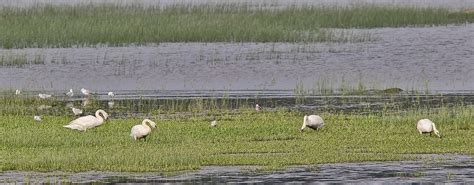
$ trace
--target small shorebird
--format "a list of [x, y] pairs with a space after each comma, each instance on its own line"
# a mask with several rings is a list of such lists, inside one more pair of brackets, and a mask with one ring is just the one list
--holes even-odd
[[34, 119], [35, 121], [39, 122], [43, 121], [42, 120], [40, 116], [36, 116], [35, 114]]
[[110, 97], [114, 97], [116, 95], [112, 92], [108, 92], [108, 96]]
[[50, 98], [53, 96], [49, 94], [38, 94], [38, 95], [41, 99], [45, 99]]
[[80, 115], [84, 112], [82, 110], [77, 108], [71, 107], [72, 111], [74, 114], [74, 115], [78, 116], [76, 115]]
[[72, 97], [74, 95], [73, 90], [74, 89], [70, 89], [67, 93], [64, 94], [67, 96]]
[[262, 107], [258, 104], [255, 105], [255, 110], [257, 111], [261, 111], [262, 109]]
[[88, 90], [84, 88], [82, 88], [81, 91], [81, 93], [87, 96], [91, 95], [91, 92]]

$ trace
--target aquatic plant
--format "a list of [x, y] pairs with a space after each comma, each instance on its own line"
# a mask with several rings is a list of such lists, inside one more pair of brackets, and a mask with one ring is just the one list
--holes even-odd
[[322, 28], [365, 28], [388, 27], [423, 26], [454, 24], [474, 23], [474, 13], [456, 12], [440, 8], [426, 8], [364, 5], [348, 7], [323, 6], [297, 7], [292, 6], [280, 9], [273, 9], [259, 8], [238, 4], [200, 5], [179, 5], [163, 7], [120, 6], [104, 4], [95, 5], [62, 6], [44, 5], [28, 8], [2, 7], [0, 11], [0, 24], [5, 26], [0, 27], [0, 47], [7, 48], [55, 47], [76, 47], [101, 45], [117, 46], [134, 44], [138, 45], [151, 43], [174, 42], [324, 42], [328, 41], [341, 42], [348, 42], [373, 40], [370, 35], [359, 35], [349, 31], [336, 31]]

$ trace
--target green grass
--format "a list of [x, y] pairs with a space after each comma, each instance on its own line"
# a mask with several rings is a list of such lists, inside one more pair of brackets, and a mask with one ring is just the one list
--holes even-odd
[[446, 9], [362, 5], [349, 8], [345, 7], [291, 7], [275, 10], [251, 7], [237, 4], [225, 4], [223, 5], [203, 5], [199, 6], [179, 5], [168, 7], [150, 7], [146, 8], [137, 6], [122, 7], [111, 5], [51, 6], [41, 6], [30, 8], [21, 8], [3, 7], [0, 11], [0, 25], [9, 25], [0, 27], [0, 46], [4, 48], [57, 47], [69, 47], [94, 46], [98, 44], [113, 46], [169, 42], [312, 42], [329, 41], [344, 42], [373, 40], [370, 35], [357, 35], [350, 31], [342, 32], [336, 32], [322, 28], [365, 28], [388, 27], [423, 26], [441, 25], [474, 22], [474, 14], [465, 12], [452, 12]]
[[[72, 120], [72, 116], [45, 116], [42, 123], [35, 123], [31, 116], [0, 116], [0, 171], [14, 170], [27, 171], [123, 171], [138, 172], [151, 171], [168, 172], [198, 169], [203, 166], [212, 165], [258, 165], [270, 170], [291, 165], [304, 165], [343, 162], [378, 161], [415, 159], [416, 156], [406, 154], [456, 153], [470, 155], [474, 154], [473, 137], [474, 133], [472, 119], [474, 115], [474, 107], [454, 107], [456, 108], [422, 109], [403, 111], [387, 111], [382, 113], [363, 115], [322, 112], [318, 113], [325, 119], [326, 125], [321, 131], [307, 130], [300, 134], [299, 129], [302, 123], [303, 113], [287, 111], [257, 112], [241, 109], [239, 114], [223, 114], [218, 119], [218, 128], [211, 128], [208, 118], [204, 116], [184, 119], [155, 120], [158, 125], [146, 142], [133, 140], [129, 135], [131, 126], [141, 123], [140, 119], [129, 118], [123, 119], [110, 119], [103, 125], [83, 133], [61, 127]], [[418, 134], [415, 126], [416, 120], [427, 117], [434, 121], [443, 136], [443, 139]]]

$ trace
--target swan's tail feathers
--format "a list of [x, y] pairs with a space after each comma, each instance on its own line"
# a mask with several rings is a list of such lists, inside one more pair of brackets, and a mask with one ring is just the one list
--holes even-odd
[[75, 130], [85, 131], [86, 130], [82, 127], [78, 125], [72, 124], [68, 125], [64, 125], [63, 127], [68, 128]]
[[441, 138], [441, 137], [438, 130], [437, 129], [434, 123], [432, 124], [433, 128], [433, 131], [435, 134], [436, 135]]

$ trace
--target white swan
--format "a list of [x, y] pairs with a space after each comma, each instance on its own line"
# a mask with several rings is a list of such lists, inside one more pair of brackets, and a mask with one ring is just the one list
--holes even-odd
[[40, 116], [36, 116], [35, 114], [34, 119], [35, 121], [39, 122], [43, 121], [42, 120]]
[[116, 95], [112, 92], [108, 92], [108, 96], [113, 97]]
[[81, 93], [87, 96], [88, 96], [92, 93], [90, 91], [84, 88], [82, 88], [81, 91]]
[[71, 89], [66, 93], [65, 93], [67, 96], [72, 97], [74, 94], [72, 89]]
[[[95, 112], [95, 117], [91, 115], [80, 117], [70, 122], [69, 125], [65, 125], [64, 127], [81, 131], [85, 131], [88, 129], [93, 128], [100, 125], [108, 118], [108, 114], [103, 110], [100, 109]], [[102, 117], [103, 115], [103, 119]]]
[[21, 94], [21, 90], [17, 89], [16, 88], [15, 95], [20, 95]]
[[[156, 128], [156, 123], [148, 119], [144, 119], [140, 125], [136, 125], [131, 128], [131, 132], [130, 136], [136, 140], [142, 138], [146, 140], [146, 137], [151, 133], [151, 129], [153, 128]], [[149, 127], [146, 123], [149, 123], [150, 125]], [[151, 125], [151, 128], [150, 127]]]
[[45, 99], [50, 98], [53, 96], [49, 94], [38, 94], [38, 95], [41, 99]]
[[316, 115], [312, 115], [306, 116], [305, 114], [304, 119], [304, 121], [302, 126], [300, 130], [302, 133], [304, 129], [304, 128], [308, 127], [314, 130], [318, 130], [324, 126], [324, 122], [322, 118], [320, 116]]
[[262, 110], [262, 107], [258, 104], [255, 105], [255, 110], [258, 111]]
[[218, 121], [214, 120], [212, 121], [211, 122], [211, 127], [216, 127], [217, 126], [217, 122]]
[[422, 119], [417, 122], [417, 130], [418, 130], [420, 134], [426, 133], [430, 133], [430, 136], [433, 131], [436, 136], [441, 137], [438, 130], [436, 128], [435, 123], [428, 119]]
[[82, 110], [77, 108], [71, 107], [72, 108], [72, 112], [73, 112], [75, 116], [76, 114], [76, 116], [81, 114], [84, 112]]

